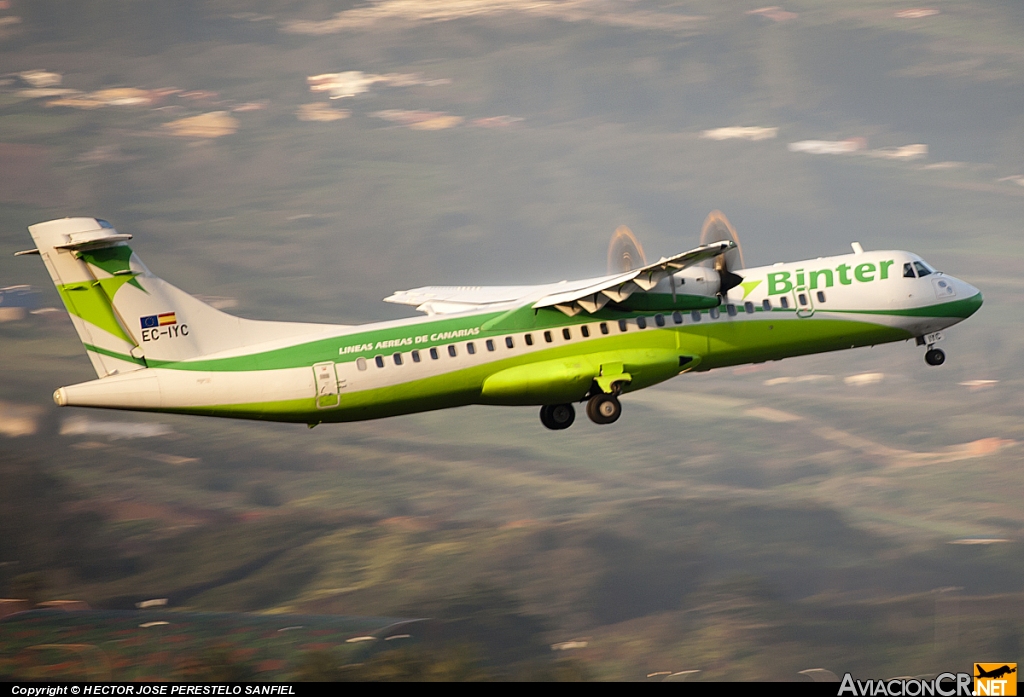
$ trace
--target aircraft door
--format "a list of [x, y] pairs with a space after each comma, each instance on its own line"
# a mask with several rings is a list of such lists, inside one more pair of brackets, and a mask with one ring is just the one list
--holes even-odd
[[315, 377], [316, 393], [316, 408], [321, 409], [328, 409], [337, 407], [340, 403], [340, 387], [334, 362], [324, 362], [313, 365], [313, 369]]
[[811, 317], [814, 313], [814, 299], [813, 295], [814, 291], [809, 290], [804, 286], [792, 290], [792, 299], [797, 316], [803, 318]]

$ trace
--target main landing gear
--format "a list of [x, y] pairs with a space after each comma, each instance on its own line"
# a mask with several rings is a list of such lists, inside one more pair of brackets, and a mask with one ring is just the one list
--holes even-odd
[[621, 415], [622, 409], [621, 404], [615, 394], [610, 394], [601, 392], [594, 395], [587, 401], [586, 412], [588, 416], [595, 424], [604, 425], [614, 423]]
[[[614, 423], [621, 416], [622, 408], [616, 394], [598, 392], [588, 399], [586, 407], [587, 416], [596, 424], [603, 425]], [[575, 420], [575, 411], [572, 404], [554, 404], [541, 407], [540, 418], [544, 426], [552, 430], [563, 430], [569, 428]]]
[[540, 411], [540, 418], [544, 426], [552, 430], [562, 430], [566, 429], [572, 425], [575, 419], [575, 411], [572, 404], [544, 405]]

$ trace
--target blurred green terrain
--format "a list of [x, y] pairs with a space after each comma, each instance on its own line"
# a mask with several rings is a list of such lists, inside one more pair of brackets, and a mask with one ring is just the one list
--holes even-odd
[[[194, 294], [235, 300], [229, 311], [253, 318], [354, 323], [406, 316], [408, 310], [378, 302], [392, 291], [429, 284], [517, 284], [603, 274], [607, 240], [617, 225], [630, 224], [653, 259], [693, 247], [707, 212], [721, 208], [738, 229], [749, 265], [843, 253], [855, 239], [869, 249], [909, 249], [986, 293], [982, 311], [946, 334], [947, 364], [929, 369], [913, 345], [890, 345], [687, 377], [624, 398], [624, 418], [609, 428], [581, 421], [566, 433], [543, 430], [533, 409], [477, 407], [317, 429], [182, 417], [57, 410], [49, 400], [53, 388], [95, 377], [66, 315], [47, 312], [0, 324], [0, 425], [27, 417], [30, 434], [0, 428], [0, 598], [35, 586], [41, 598], [74, 598], [111, 610], [166, 596], [172, 608], [208, 611], [440, 618], [457, 638], [364, 662], [361, 677], [644, 679], [648, 674], [693, 669], [712, 679], [795, 679], [799, 670], [821, 667], [862, 678], [965, 670], [972, 661], [1024, 659], [1024, 487], [1021, 483], [1024, 166], [1024, 12], [1018, 2], [935, 2], [933, 16], [901, 18], [906, 2], [789, 2], [774, 14], [753, 2], [481, 3], [473, 16], [394, 16], [395, 3], [304, 1], [13, 0], [0, 13], [0, 62], [11, 75], [38, 68], [62, 73], [65, 89], [174, 88], [184, 91], [148, 105], [74, 109], [0, 85], [0, 287], [31, 283], [45, 307], [60, 305], [41, 262], [10, 255], [31, 245], [25, 226], [64, 215], [96, 215], [135, 235], [133, 246], [153, 272]], [[868, 155], [816, 156], [787, 151], [787, 142], [865, 137], [868, 151], [925, 142], [928, 157], [907, 162]], [[306, 76], [345, 71], [416, 74], [427, 84], [375, 85], [352, 98], [310, 92]], [[173, 136], [167, 123], [216, 110], [237, 119], [237, 132], [214, 138]], [[463, 119], [452, 128], [420, 131], [380, 117], [389, 110], [436, 112]], [[336, 677], [341, 656], [309, 650], [294, 657], [289, 675]], [[778, 137], [757, 142], [701, 139], [701, 131], [727, 126], [775, 126]], [[105, 423], [164, 424], [163, 435], [119, 438]], [[328, 123], [296, 118], [305, 103], [351, 113]], [[0, 623], [0, 653], [18, 648]]]

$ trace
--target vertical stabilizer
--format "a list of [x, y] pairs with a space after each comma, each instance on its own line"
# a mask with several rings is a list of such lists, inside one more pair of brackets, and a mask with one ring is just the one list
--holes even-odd
[[[138, 344], [126, 329], [126, 325], [113, 308], [112, 299], [121, 285], [133, 280], [128, 261], [132, 252], [125, 242], [132, 236], [117, 233], [107, 222], [91, 218], [69, 218], [32, 225], [29, 229], [52, 280], [62, 299], [77, 332], [99, 377], [132, 371], [146, 367], [145, 360], [136, 356]], [[119, 256], [123, 263], [105, 263], [95, 266], [86, 261], [85, 254], [94, 254], [113, 261]]]
[[276, 340], [318, 336], [336, 330], [338, 326], [249, 320], [226, 314], [204, 303], [152, 274], [127, 244], [132, 235], [118, 233], [107, 221], [91, 218], [67, 218], [32, 225], [29, 230], [99, 377], [103, 377], [181, 361]]

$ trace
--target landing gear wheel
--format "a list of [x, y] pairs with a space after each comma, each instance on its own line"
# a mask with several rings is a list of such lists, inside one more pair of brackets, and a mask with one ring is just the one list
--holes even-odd
[[931, 366], [938, 366], [943, 364], [945, 360], [945, 353], [940, 349], [936, 348], [932, 348], [926, 352], [925, 357], [926, 363]]
[[620, 417], [622, 409], [621, 404], [615, 395], [611, 394], [601, 393], [590, 398], [587, 404], [586, 410], [589, 418], [595, 423], [601, 425], [611, 424], [616, 421]]
[[540, 417], [544, 426], [552, 430], [565, 430], [573, 424], [575, 417], [575, 412], [574, 407], [570, 404], [558, 404], [556, 405], [546, 405], [541, 408], [540, 413]]

